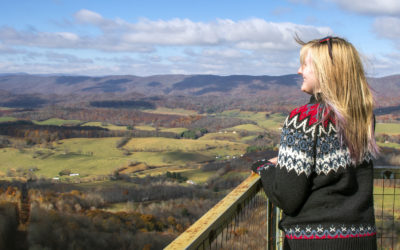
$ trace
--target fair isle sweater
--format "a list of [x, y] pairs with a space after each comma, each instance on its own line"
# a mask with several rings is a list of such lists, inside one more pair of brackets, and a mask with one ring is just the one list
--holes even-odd
[[335, 121], [331, 117], [323, 122], [319, 122], [323, 106], [311, 98], [310, 103], [293, 110], [287, 118], [282, 129], [277, 165], [262, 164], [262, 161], [253, 165], [253, 171], [260, 173], [264, 189], [271, 202], [283, 210], [283, 217], [279, 224], [285, 235], [285, 249], [328, 250], [372, 250], [376, 250], [376, 232], [373, 202], [373, 165], [370, 153], [366, 155], [361, 163], [357, 165], [352, 164], [348, 148], [340, 142], [335, 125]]

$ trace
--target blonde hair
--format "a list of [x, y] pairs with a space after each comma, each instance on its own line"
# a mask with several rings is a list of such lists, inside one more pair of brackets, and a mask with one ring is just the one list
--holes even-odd
[[[296, 37], [296, 41], [303, 46], [300, 53], [300, 60], [302, 65], [308, 53], [311, 53], [312, 63], [315, 75], [318, 81], [314, 94], [318, 101], [322, 102], [327, 110], [334, 115], [339, 136], [342, 138], [349, 149], [351, 157], [355, 163], [360, 163], [368, 152], [375, 156], [380, 152], [376, 144], [374, 134], [374, 118], [373, 113], [374, 99], [366, 78], [362, 62], [358, 53], [354, 46], [344, 39], [336, 37], [328, 37], [320, 40], [313, 40], [305, 43]], [[323, 120], [327, 118], [326, 115]]]

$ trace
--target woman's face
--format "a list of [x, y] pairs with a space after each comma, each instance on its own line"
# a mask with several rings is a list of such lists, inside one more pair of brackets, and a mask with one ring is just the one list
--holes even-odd
[[303, 63], [299, 68], [298, 70], [298, 74], [302, 75], [303, 78], [303, 82], [301, 88], [302, 91], [309, 94], [314, 94], [318, 81], [314, 73], [314, 72], [312, 64], [312, 60], [310, 51], [308, 51], [305, 59]]

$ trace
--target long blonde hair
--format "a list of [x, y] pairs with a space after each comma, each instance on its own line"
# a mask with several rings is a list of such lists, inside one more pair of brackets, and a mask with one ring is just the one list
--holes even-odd
[[300, 53], [300, 58], [302, 65], [307, 54], [311, 52], [312, 64], [315, 75], [318, 80], [314, 95], [316, 96], [317, 100], [325, 104], [326, 108], [334, 115], [339, 136], [342, 138], [349, 149], [351, 157], [355, 163], [360, 163], [368, 152], [375, 156], [379, 153], [374, 136], [374, 118], [373, 113], [374, 99], [366, 78], [362, 62], [358, 53], [354, 46], [344, 39], [336, 37], [328, 37], [320, 40], [313, 40], [305, 43], [296, 37], [296, 41], [303, 46]]

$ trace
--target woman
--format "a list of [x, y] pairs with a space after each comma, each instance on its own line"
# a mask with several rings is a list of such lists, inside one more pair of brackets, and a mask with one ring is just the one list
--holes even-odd
[[265, 192], [272, 202], [283, 210], [283, 217], [279, 225], [285, 236], [284, 249], [340, 249], [363, 250], [376, 249], [376, 233], [373, 202], [373, 166], [372, 159], [378, 152], [374, 137], [373, 97], [366, 80], [361, 60], [354, 46], [342, 38], [334, 37], [327, 37], [320, 40], [315, 40], [305, 43], [297, 39], [302, 46], [300, 53], [301, 66], [297, 72], [303, 76], [302, 91], [312, 95], [309, 103], [293, 110], [287, 118], [282, 129], [281, 140], [278, 157], [270, 160], [266, 163], [261, 161], [252, 166], [253, 171], [260, 174]]

